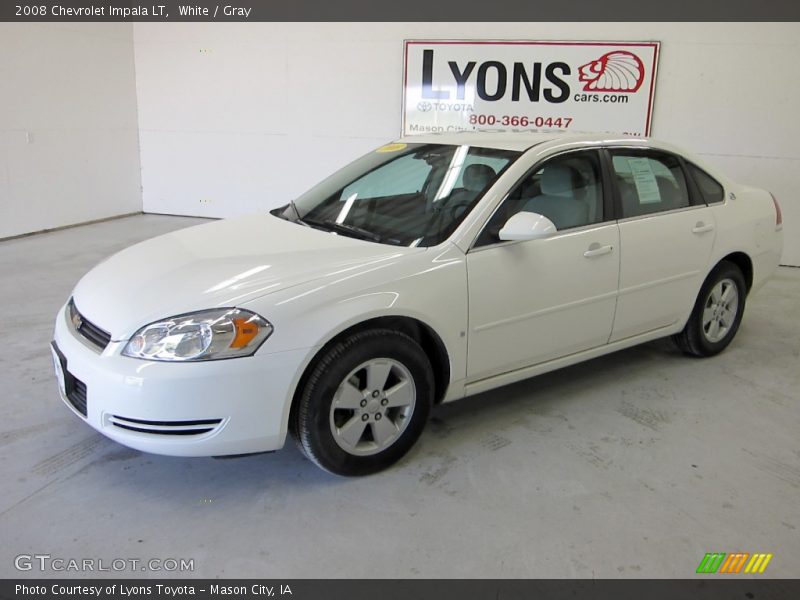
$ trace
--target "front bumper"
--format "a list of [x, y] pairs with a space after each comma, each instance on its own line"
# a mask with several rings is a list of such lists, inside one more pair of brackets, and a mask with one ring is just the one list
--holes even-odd
[[284, 445], [289, 409], [295, 385], [310, 349], [273, 353], [260, 352], [251, 357], [192, 363], [174, 363], [138, 360], [120, 355], [125, 342], [110, 342], [102, 352], [75, 331], [66, 314], [66, 307], [62, 307], [56, 319], [54, 341], [65, 372], [60, 387], [62, 398], [75, 414], [104, 435], [126, 446], [149, 453], [179, 456], [218, 456], [278, 450]]

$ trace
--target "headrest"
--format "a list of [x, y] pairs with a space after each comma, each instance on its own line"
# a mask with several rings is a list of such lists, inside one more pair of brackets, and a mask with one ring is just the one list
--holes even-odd
[[541, 179], [541, 192], [546, 195], [565, 196], [571, 196], [574, 194], [575, 182], [575, 171], [570, 167], [563, 165], [551, 165], [545, 167]]
[[470, 191], [479, 192], [485, 189], [495, 177], [496, 173], [490, 166], [483, 164], [471, 164], [465, 168], [463, 176], [463, 187]]

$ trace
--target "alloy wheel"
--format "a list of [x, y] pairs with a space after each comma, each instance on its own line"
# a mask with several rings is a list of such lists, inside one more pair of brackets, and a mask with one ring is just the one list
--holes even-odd
[[350, 372], [339, 385], [334, 395], [330, 411], [330, 428], [336, 443], [349, 454], [363, 456], [376, 454], [391, 446], [402, 434], [411, 420], [416, 400], [416, 387], [410, 371], [398, 361], [387, 358], [375, 358], [361, 364]]

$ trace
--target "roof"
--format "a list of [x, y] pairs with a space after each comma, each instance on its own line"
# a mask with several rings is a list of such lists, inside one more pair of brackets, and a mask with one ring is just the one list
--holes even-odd
[[553, 141], [568, 142], [591, 142], [604, 143], [645, 139], [645, 138], [606, 133], [574, 133], [561, 130], [532, 131], [516, 131], [478, 130], [447, 133], [434, 133], [401, 137], [397, 142], [406, 143], [427, 143], [461, 145], [465, 145], [522, 151], [541, 143]]
[[557, 149], [563, 144], [590, 145], [632, 145], [663, 150], [681, 155], [721, 181], [731, 181], [726, 175], [700, 157], [690, 153], [678, 146], [652, 138], [609, 133], [568, 132], [563, 130], [540, 130], [518, 131], [488, 130], [475, 130], [449, 133], [434, 133], [401, 137], [398, 141], [402, 143], [419, 143], [465, 145], [487, 148], [494, 148], [524, 152], [533, 146], [542, 145], [541, 150], [547, 152]]

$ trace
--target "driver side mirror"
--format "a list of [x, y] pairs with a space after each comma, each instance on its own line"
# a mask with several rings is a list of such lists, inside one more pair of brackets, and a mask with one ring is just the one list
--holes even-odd
[[522, 211], [513, 215], [505, 224], [498, 234], [501, 241], [523, 241], [547, 238], [555, 234], [557, 230], [553, 222], [543, 215], [536, 213]]

